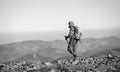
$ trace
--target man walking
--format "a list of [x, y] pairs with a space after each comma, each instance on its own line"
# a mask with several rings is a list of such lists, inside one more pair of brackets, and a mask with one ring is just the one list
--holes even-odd
[[[77, 57], [76, 50], [78, 46], [78, 42], [80, 41], [80, 37], [81, 33], [80, 35], [78, 26], [74, 26], [74, 22], [72, 21], [70, 21], [68, 22], [69, 26], [69, 32], [68, 36], [65, 36], [65, 40], [67, 41], [68, 45], [67, 49], [69, 53], [73, 55], [74, 59], [75, 61]], [[69, 40], [68, 41], [68, 39], [69, 39]]]

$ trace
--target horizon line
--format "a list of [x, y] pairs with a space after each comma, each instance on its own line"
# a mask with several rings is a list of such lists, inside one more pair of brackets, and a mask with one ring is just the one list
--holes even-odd
[[[23, 33], [36, 32], [55, 32], [64, 31], [68, 31], [70, 29], [65, 29], [63, 30], [52, 30], [46, 31], [48, 30], [35, 31], [0, 31], [0, 33]], [[94, 28], [84, 29], [80, 28], [80, 30], [84, 31], [85, 30], [111, 30], [115, 29], [116, 30], [120, 30], [120, 27], [116, 27], [112, 28]]]

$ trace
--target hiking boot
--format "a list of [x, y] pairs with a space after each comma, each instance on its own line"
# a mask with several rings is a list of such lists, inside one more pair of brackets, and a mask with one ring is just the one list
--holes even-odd
[[79, 63], [79, 59], [77, 58], [71, 63], [74, 65], [78, 64]]

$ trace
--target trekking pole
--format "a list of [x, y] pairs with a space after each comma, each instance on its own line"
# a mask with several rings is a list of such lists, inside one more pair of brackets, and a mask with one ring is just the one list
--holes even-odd
[[80, 38], [79, 42], [81, 43], [81, 42], [82, 38], [81, 40], [82, 34], [81, 32], [80, 34]]

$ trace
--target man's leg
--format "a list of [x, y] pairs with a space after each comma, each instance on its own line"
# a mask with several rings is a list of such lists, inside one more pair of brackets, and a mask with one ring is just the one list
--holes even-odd
[[67, 49], [70, 54], [72, 54], [71, 46], [69, 44], [67, 48]]
[[76, 51], [78, 47], [78, 43], [75, 39], [74, 41], [73, 48], [74, 60], [76, 60], [77, 56], [77, 52]]
[[70, 41], [67, 48], [68, 52], [73, 55], [73, 53], [72, 49], [73, 45], [71, 41]]

